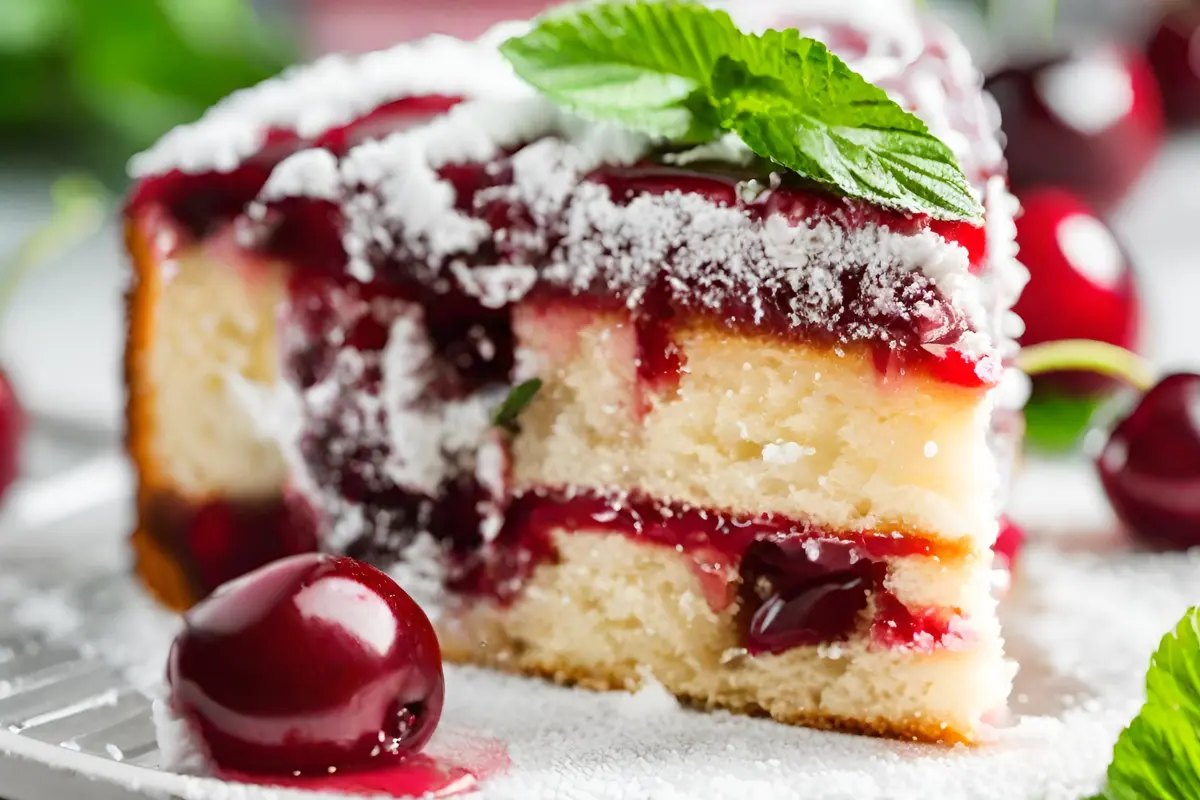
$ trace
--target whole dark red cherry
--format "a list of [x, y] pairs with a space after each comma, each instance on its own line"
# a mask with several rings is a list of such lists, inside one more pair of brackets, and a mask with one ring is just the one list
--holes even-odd
[[1143, 395], [1135, 407], [1115, 425], [1097, 459], [1098, 473], [1114, 511], [1131, 533], [1144, 541], [1173, 548], [1187, 548], [1200, 545], [1200, 374], [1173, 374], [1164, 378]]
[[354, 559], [311, 553], [285, 558], [222, 586], [185, 616], [183, 629], [172, 646], [167, 673], [173, 709], [184, 717], [215, 764], [226, 770], [265, 775], [317, 775], [387, 766], [418, 750], [429, 740], [440, 718], [445, 693], [439, 646], [431, 623], [415, 602], [387, 575]]
[[[1100, 220], [1085, 202], [1069, 191], [1058, 188], [1047, 188], [1019, 194], [1023, 211], [1016, 224], [1020, 258], [1030, 271], [1030, 280], [1014, 309], [1026, 325], [1020, 341], [1023, 346], [1067, 339], [1092, 339], [1136, 351], [1139, 339], [1141, 312], [1135, 275], [1126, 252], [1105, 223]], [[1037, 384], [1050, 384], [1070, 394], [1091, 395], [1116, 386], [1113, 381], [1087, 372], [1039, 376]]]
[[1012, 187], [1018, 190], [1049, 185], [1065, 186], [1076, 191], [1104, 215], [1116, 207], [1159, 150], [1164, 126], [1161, 95], [1154, 75], [1145, 58], [1134, 51], [1108, 46], [1080, 51], [1072, 55], [1032, 65], [1008, 68], [992, 76], [986, 84], [999, 105], [1007, 142], [1005, 150]]
[[0, 499], [4, 496], [20, 474], [20, 457], [25, 430], [25, 415], [6, 372], [0, 371]]
[[1176, 125], [1194, 125], [1200, 122], [1200, 9], [1193, 7], [1181, 7], [1167, 12], [1147, 44], [1147, 57], [1159, 81], [1167, 118]]

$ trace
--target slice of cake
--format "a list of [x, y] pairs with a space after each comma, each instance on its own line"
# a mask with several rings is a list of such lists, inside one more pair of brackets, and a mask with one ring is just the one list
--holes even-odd
[[[129, 239], [138, 277], [131, 299], [129, 445], [141, 476], [136, 544], [141, 576], [167, 601], [184, 606], [222, 581], [280, 554], [319, 546], [386, 566], [435, 613], [447, 657], [595, 687], [631, 687], [650, 677], [696, 705], [766, 713], [785, 722], [939, 741], [977, 741], [1011, 686], [991, 589], [992, 543], [1018, 431], [1023, 379], [1009, 365], [1020, 324], [1009, 311], [1023, 283], [995, 125], [965, 53], [945, 29], [920, 22], [906, 2], [795, 5], [801, 30], [824, 41], [950, 144], [987, 215], [982, 227], [841, 195], [757, 157], [731, 135], [693, 148], [576, 117], [528, 89], [500, 64], [493, 42], [451, 46], [447, 78], [405, 90], [401, 74], [420, 44], [392, 51], [387, 92], [371, 81], [365, 63], [337, 62], [356, 86], [372, 83], [372, 99], [352, 104], [309, 89], [305, 71], [245, 94], [134, 164], [144, 179], [129, 207]], [[467, 101], [413, 126], [403, 94]]]

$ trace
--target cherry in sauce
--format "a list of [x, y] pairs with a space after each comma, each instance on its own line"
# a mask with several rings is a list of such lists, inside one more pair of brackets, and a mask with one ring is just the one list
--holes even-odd
[[750, 546], [741, 562], [743, 623], [743, 643], [750, 654], [780, 653], [797, 646], [833, 643], [846, 639], [856, 630], [870, 595], [881, 583], [886, 571], [884, 563], [862, 558], [854, 546], [832, 541], [760, 541]]
[[1174, 374], [1166, 377], [1144, 394], [1139, 403], [1115, 425], [1097, 459], [1100, 479], [1116, 514], [1133, 535], [1150, 543], [1182, 549], [1200, 545], [1200, 374]]
[[392, 767], [422, 748], [437, 727], [443, 704], [444, 686], [439, 647], [432, 625], [416, 603], [384, 573], [352, 559], [319, 554], [304, 554], [278, 561], [222, 587], [188, 613], [169, 656], [168, 675], [173, 709], [187, 720], [214, 764], [222, 770], [255, 774], [303, 776]]

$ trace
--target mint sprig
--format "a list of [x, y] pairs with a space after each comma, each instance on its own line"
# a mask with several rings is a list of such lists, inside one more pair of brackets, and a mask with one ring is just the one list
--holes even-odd
[[1116, 743], [1104, 791], [1093, 800], [1173, 800], [1180, 798], [1200, 797], [1200, 689], [1200, 607], [1192, 607], [1173, 630], [1164, 637], [1151, 660], [1146, 681], [1147, 701], [1140, 712]]
[[689, 0], [613, 0], [562, 9], [542, 17], [528, 34], [505, 41], [501, 48], [519, 76], [557, 103], [586, 118], [618, 123], [677, 143], [707, 142], [726, 132], [736, 133], [755, 154], [837, 191], [882, 205], [948, 219], [981, 220], [982, 209], [948, 146], [929, 133], [926, 125], [852, 70], [822, 44], [791, 30], [743, 34], [726, 13]]

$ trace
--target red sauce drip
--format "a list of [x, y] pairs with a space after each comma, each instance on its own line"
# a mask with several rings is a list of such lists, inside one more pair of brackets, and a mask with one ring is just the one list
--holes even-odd
[[[949, 616], [939, 611], [909, 610], [885, 589], [886, 557], [936, 554], [936, 544], [916, 537], [866, 531], [834, 539], [829, 532], [800, 521], [772, 515], [740, 516], [632, 496], [622, 499], [617, 509], [611, 499], [588, 493], [536, 492], [513, 499], [504, 528], [492, 548], [504, 556], [461, 575], [452, 588], [459, 592], [506, 601], [513, 599], [534, 567], [555, 557], [551, 536], [559, 529], [608, 532], [685, 553], [693, 558], [710, 605], [719, 612], [728, 605], [729, 580], [740, 573], [743, 644], [751, 654], [783, 652], [791, 647], [843, 641], [870, 623], [874, 643], [888, 647], [918, 647], [942, 642], [948, 634]], [[872, 622], [863, 618], [872, 596], [877, 607]]]
[[244, 783], [334, 794], [357, 795], [388, 795], [401, 798], [416, 797], [445, 798], [477, 791], [480, 778], [467, 769], [416, 754], [394, 766], [366, 771], [336, 773], [323, 777], [304, 777], [290, 778], [258, 775], [224, 770], [217, 773], [222, 779]]
[[903, 648], [929, 653], [940, 647], [946, 647], [960, 640], [961, 636], [952, 629], [957, 613], [951, 610], [939, 608], [926, 608], [912, 609], [904, 605], [891, 593], [885, 591], [876, 596], [876, 615], [872, 625], [872, 641], [876, 646], [891, 649]]
[[[655, 391], [673, 390], [678, 387], [683, 366], [683, 354], [672, 336], [672, 324], [674, 316], [665, 286], [660, 284], [652, 288], [633, 318], [636, 334], [636, 363], [639, 379], [646, 388]], [[644, 410], [648, 410], [648, 403], [643, 402]]]

